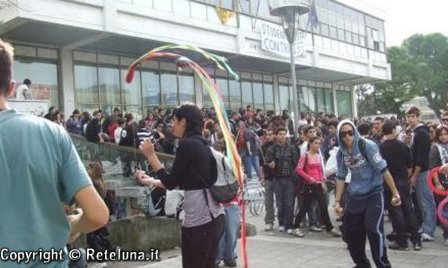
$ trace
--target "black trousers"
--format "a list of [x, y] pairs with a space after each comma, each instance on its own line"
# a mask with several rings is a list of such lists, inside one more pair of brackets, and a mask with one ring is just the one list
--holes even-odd
[[[409, 232], [411, 235], [411, 240], [413, 244], [417, 243], [420, 239], [420, 235], [418, 231], [417, 213], [414, 209], [412, 202], [412, 196], [411, 198], [410, 188], [406, 180], [396, 180], [395, 184], [400, 195], [401, 199], [401, 205], [397, 207], [390, 205], [390, 202], [386, 202], [386, 208], [388, 209], [390, 218], [391, 218], [393, 230], [397, 236], [396, 242], [399, 244], [404, 246], [407, 245], [407, 233]], [[391, 193], [388, 187], [385, 192], [385, 196], [386, 200], [391, 200]]]
[[369, 240], [372, 256], [375, 263], [378, 268], [387, 268], [392, 267], [387, 256], [387, 251], [385, 243], [383, 225], [384, 200], [383, 193], [380, 192], [363, 199], [355, 199], [347, 195], [344, 216], [344, 226], [343, 230], [345, 240], [348, 245], [349, 252], [354, 262], [361, 267], [370, 267], [367, 266], [369, 262], [365, 252], [366, 236], [370, 239]]
[[208, 223], [199, 226], [186, 228], [187, 227], [182, 227], [182, 260], [183, 268], [214, 268], [219, 242], [224, 230], [224, 215], [220, 215]]
[[306, 190], [304, 194], [299, 196], [299, 210], [295, 218], [294, 223], [294, 228], [299, 228], [300, 224], [313, 200], [313, 196], [317, 200], [320, 210], [322, 220], [326, 227], [326, 230], [329, 231], [333, 229], [333, 226], [329, 217], [327, 201], [321, 184], [313, 184], [311, 185], [304, 185], [304, 187], [309, 187], [309, 191]]

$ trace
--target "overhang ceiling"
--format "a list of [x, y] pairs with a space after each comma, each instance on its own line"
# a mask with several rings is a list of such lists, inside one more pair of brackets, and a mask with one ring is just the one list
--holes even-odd
[[[8, 39], [16, 42], [38, 44], [60, 48], [67, 47], [72, 47], [76, 49], [96, 51], [133, 57], [137, 57], [150, 50], [158, 46], [166, 44], [158, 41], [113, 34], [108, 34], [103, 32], [56, 24], [51, 24], [18, 18], [4, 24], [0, 33]], [[217, 51], [210, 51], [229, 58], [229, 64], [233, 69], [259, 72], [277, 74], [288, 77], [290, 73], [290, 64], [285, 62], [268, 60], [260, 58], [234, 54], [225, 53]], [[318, 81], [325, 82], [333, 82], [350, 85], [355, 84], [372, 82], [376, 79], [359, 76], [335, 71], [304, 66], [296, 66], [297, 79]], [[196, 53], [186, 52], [181, 52], [185, 55], [196, 61], [202, 65], [207, 65], [212, 63], [203, 60], [203, 58]]]

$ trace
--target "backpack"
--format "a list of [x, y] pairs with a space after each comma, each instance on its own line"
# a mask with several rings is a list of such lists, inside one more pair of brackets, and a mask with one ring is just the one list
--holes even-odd
[[209, 187], [210, 192], [214, 199], [219, 202], [226, 202], [230, 201], [237, 195], [239, 188], [239, 184], [233, 172], [228, 160], [226, 156], [212, 148], [210, 149], [216, 162], [217, 178], [215, 183]]

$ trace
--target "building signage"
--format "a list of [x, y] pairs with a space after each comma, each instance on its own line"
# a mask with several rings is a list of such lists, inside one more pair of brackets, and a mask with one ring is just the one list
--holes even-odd
[[[289, 44], [286, 36], [283, 29], [280, 25], [270, 23], [262, 22], [261, 25], [261, 49], [275, 54], [281, 56], [288, 58], [290, 57]], [[305, 34], [304, 32], [299, 31], [296, 37], [294, 53], [295, 56], [301, 59], [306, 59], [306, 52], [304, 48], [304, 44]]]

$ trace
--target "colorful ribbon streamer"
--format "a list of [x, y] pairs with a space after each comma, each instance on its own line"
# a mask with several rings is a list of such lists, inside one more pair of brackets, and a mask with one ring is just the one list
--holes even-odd
[[[226, 145], [226, 151], [235, 175], [239, 182], [242, 191], [244, 191], [244, 183], [241, 160], [239, 155], [228, 124], [229, 121], [227, 115], [223, 99], [223, 95], [221, 91], [207, 72], [195, 62], [188, 58], [176, 52], [169, 52], [166, 50], [185, 50], [199, 53], [209, 60], [213, 61], [217, 67], [228, 72], [234, 79], [239, 80], [238, 75], [228, 66], [226, 58], [205, 51], [191, 45], [181, 45], [174, 44], [158, 47], [146, 53], [136, 60], [129, 66], [126, 80], [129, 84], [133, 79], [135, 71], [138, 67], [142, 66], [143, 62], [161, 58], [168, 58], [174, 60], [178, 68], [182, 68], [187, 66], [191, 68], [202, 81], [207, 92], [210, 96], [218, 119], [219, 125], [223, 133]], [[248, 268], [247, 246], [246, 233], [245, 208], [243, 201], [241, 206], [242, 212], [241, 243], [241, 249], [244, 268]]]
[[439, 171], [441, 167], [439, 165], [438, 167], [434, 167], [430, 172], [427, 177], [427, 183], [432, 192], [438, 195], [443, 196], [448, 196], [448, 190], [442, 190], [435, 187], [434, 183], [433, 178], [438, 175]]

